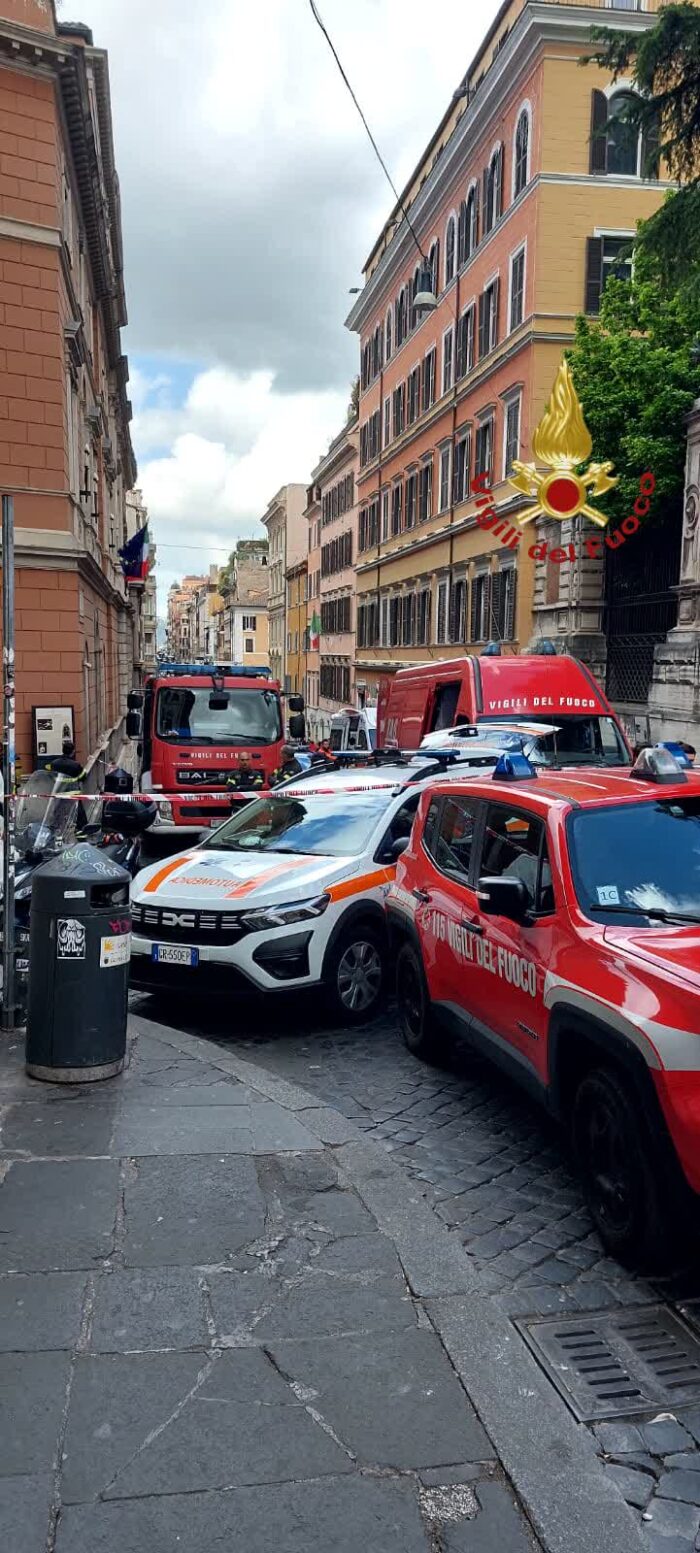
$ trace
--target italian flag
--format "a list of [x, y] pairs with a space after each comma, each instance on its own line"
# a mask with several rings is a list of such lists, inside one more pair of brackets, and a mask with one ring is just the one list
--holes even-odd
[[320, 640], [320, 619], [315, 610], [310, 623], [310, 634], [309, 643], [311, 651], [318, 651]]

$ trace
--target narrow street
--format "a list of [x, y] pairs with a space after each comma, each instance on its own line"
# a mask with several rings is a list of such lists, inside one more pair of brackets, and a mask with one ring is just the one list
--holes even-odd
[[[214, 1002], [205, 1011], [158, 997], [136, 1001], [143, 1014], [199, 1035], [317, 1096], [324, 1105], [332, 1106], [391, 1154], [462, 1242], [478, 1270], [480, 1286], [510, 1318], [566, 1316], [681, 1310], [693, 1322], [700, 1288], [700, 1273], [691, 1269], [664, 1284], [653, 1284], [609, 1260], [592, 1228], [570, 1158], [557, 1131], [545, 1116], [495, 1069], [464, 1048], [455, 1051], [450, 1069], [432, 1069], [415, 1060], [404, 1048], [392, 1009], [365, 1030], [328, 1029], [310, 1001], [237, 1004], [237, 1029], [224, 1033], [227, 1014]], [[688, 1553], [700, 1535], [700, 1368], [695, 1376], [695, 1405], [686, 1412], [666, 1404], [629, 1419], [624, 1414], [638, 1411], [621, 1397], [619, 1422], [612, 1401], [607, 1419], [591, 1424], [614, 1481], [640, 1517], [652, 1515], [649, 1545], [660, 1553]]]

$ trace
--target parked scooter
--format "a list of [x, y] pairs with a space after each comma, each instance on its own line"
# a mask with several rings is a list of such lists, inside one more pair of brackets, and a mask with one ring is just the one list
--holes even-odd
[[[15, 909], [16, 995], [19, 1023], [26, 1007], [29, 965], [29, 921], [33, 875], [40, 866], [68, 848], [87, 843], [100, 849], [135, 876], [140, 866], [141, 838], [155, 819], [156, 808], [154, 803], [111, 796], [105, 800], [99, 795], [76, 795], [81, 788], [82, 769], [76, 761], [63, 757], [53, 760], [50, 767], [35, 772], [22, 784], [17, 797], [15, 821]], [[0, 932], [5, 929], [0, 880]]]

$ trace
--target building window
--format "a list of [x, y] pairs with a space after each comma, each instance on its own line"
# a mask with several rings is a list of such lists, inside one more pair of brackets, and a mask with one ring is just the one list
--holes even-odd
[[470, 637], [472, 642], [480, 642], [488, 639], [489, 631], [490, 576], [488, 572], [480, 572], [473, 580], [471, 592], [471, 606]]
[[592, 93], [590, 148], [590, 173], [656, 179], [659, 175], [658, 152], [659, 131], [656, 125], [644, 136], [637, 127], [626, 121], [629, 108], [637, 101], [635, 94], [627, 90], [619, 90], [608, 99], [604, 92], [596, 90]]
[[391, 401], [388, 397], [384, 402], [384, 446], [387, 447], [391, 440]]
[[505, 406], [504, 417], [504, 477], [508, 477], [514, 470], [515, 461], [519, 458], [520, 448], [520, 423], [521, 403], [520, 394], [517, 397], [509, 400]]
[[396, 595], [389, 599], [389, 619], [388, 642], [388, 646], [397, 646], [400, 642], [400, 621], [401, 601], [400, 596]]
[[411, 285], [410, 328], [412, 332], [417, 326], [419, 320], [418, 311], [415, 306], [414, 300], [420, 288], [421, 265], [417, 263], [414, 273]]
[[511, 257], [510, 266], [510, 295], [509, 326], [511, 333], [522, 323], [524, 314], [525, 257], [525, 249], [524, 247]]
[[256, 631], [257, 616], [244, 615], [242, 618], [242, 628], [244, 632], [250, 631], [251, 633]]
[[428, 645], [430, 638], [431, 603], [431, 591], [427, 588], [418, 593], [417, 610], [417, 622], [416, 645]]
[[381, 324], [376, 327], [372, 340], [372, 374], [373, 380], [378, 375], [383, 365], [383, 329]]
[[351, 596], [346, 596], [321, 602], [321, 628], [323, 633], [342, 633], [351, 631]]
[[466, 429], [463, 433], [459, 434], [455, 443], [453, 489], [453, 498], [455, 505], [468, 499], [470, 491], [470, 476], [471, 434], [470, 429]]
[[608, 280], [612, 277], [627, 280], [631, 279], [633, 270], [632, 244], [634, 240], [632, 234], [587, 238], [586, 271], [585, 312], [595, 314], [599, 312], [601, 298]]
[[411, 372], [408, 379], [408, 403], [407, 420], [409, 426], [417, 419], [420, 412], [420, 403], [421, 371], [420, 367], [416, 367]]
[[395, 304], [395, 348], [398, 350], [405, 340], [408, 332], [407, 325], [408, 321], [407, 316], [407, 288], [403, 287], [399, 294]]
[[350, 667], [341, 665], [322, 663], [320, 668], [319, 681], [320, 695], [337, 702], [346, 703], [350, 700]]
[[448, 285], [454, 277], [455, 271], [455, 243], [456, 233], [454, 216], [450, 216], [447, 225], [445, 239], [445, 285]]
[[472, 256], [478, 246], [478, 208], [479, 196], [478, 185], [475, 183], [469, 192], [466, 203], [465, 257], [465, 262]]
[[416, 596], [414, 592], [403, 596], [401, 601], [402, 607], [402, 646], [412, 646], [415, 640], [416, 618]]
[[[353, 562], [352, 530], [347, 530], [342, 534], [338, 535], [321, 548], [321, 576], [326, 577], [352, 566]], [[374, 531], [376, 526], [375, 514], [378, 504], [376, 498], [368, 509], [364, 509], [369, 516], [365, 520], [365, 527], [364, 532]], [[369, 541], [376, 544], [378, 535]]]
[[477, 428], [475, 446], [475, 476], [484, 475], [488, 484], [492, 484], [493, 474], [493, 421], [490, 417]]
[[405, 384], [401, 383], [393, 392], [392, 398], [393, 408], [393, 430], [395, 438], [403, 433], [405, 421], [405, 397], [406, 393]]
[[456, 376], [459, 381], [474, 367], [475, 315], [475, 308], [473, 304], [462, 314], [457, 325], [456, 346]]
[[401, 532], [402, 522], [402, 485], [399, 483], [393, 487], [392, 492], [391, 519], [391, 530], [392, 538]]
[[[361, 508], [359, 516], [358, 541], [358, 550], [364, 551], [377, 545], [379, 541], [379, 498], [375, 497], [368, 506]], [[351, 530], [349, 535], [351, 555], [352, 534]], [[347, 564], [351, 564], [350, 560]]]
[[503, 157], [503, 144], [494, 149], [488, 168], [484, 171], [484, 214], [483, 219], [484, 235], [488, 234], [494, 228], [502, 213]]
[[434, 346], [426, 355], [423, 362], [422, 381], [422, 409], [424, 413], [431, 408], [435, 400], [436, 354], [436, 350]]
[[439, 582], [437, 593], [436, 644], [441, 645], [447, 643], [448, 605], [449, 584], [447, 580]]
[[489, 629], [500, 641], [513, 641], [515, 636], [515, 613], [517, 573], [514, 565], [511, 564], [494, 573], [491, 577], [490, 616], [491, 622]]
[[450, 504], [451, 449], [448, 443], [440, 449], [440, 478], [439, 501], [439, 511], [443, 512], [449, 508]]
[[439, 281], [439, 239], [436, 238], [431, 245], [428, 260], [432, 278], [432, 287], [435, 298], [439, 297], [440, 286]]
[[385, 323], [385, 338], [386, 358], [387, 362], [391, 359], [392, 351], [392, 310], [390, 307], [387, 311]]
[[382, 503], [382, 512], [381, 535], [382, 541], [386, 541], [389, 536], [390, 502], [390, 494], [387, 488], [382, 493], [381, 499]]
[[410, 529], [415, 525], [416, 517], [417, 495], [418, 485], [418, 476], [416, 472], [411, 472], [406, 479], [405, 512], [405, 525], [406, 529]]
[[453, 386], [453, 363], [454, 335], [452, 327], [445, 332], [443, 339], [443, 363], [442, 390], [443, 394], [447, 393]]
[[529, 109], [525, 107], [521, 110], [517, 123], [515, 136], [514, 149], [513, 195], [516, 199], [527, 185], [529, 178], [530, 117]]
[[431, 461], [423, 464], [420, 471], [419, 504], [419, 515], [420, 521], [425, 521], [431, 517], [432, 513], [432, 458]]
[[449, 616], [449, 639], [452, 644], [466, 644], [467, 612], [467, 584], [465, 579], [460, 579], [454, 582], [451, 592]]
[[388, 619], [389, 603], [388, 597], [384, 596], [381, 601], [381, 617], [380, 640], [380, 645], [385, 646], [389, 645], [389, 623]]
[[479, 355], [480, 359], [494, 349], [498, 342], [499, 280], [497, 276], [485, 290], [479, 300]]

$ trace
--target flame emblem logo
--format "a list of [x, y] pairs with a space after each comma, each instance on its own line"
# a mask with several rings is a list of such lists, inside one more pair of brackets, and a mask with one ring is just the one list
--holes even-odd
[[540, 473], [535, 464], [516, 461], [509, 482], [519, 492], [535, 500], [518, 520], [522, 527], [542, 516], [564, 520], [581, 514], [603, 529], [609, 520], [589, 502], [589, 496], [599, 497], [617, 485], [618, 479], [612, 475], [613, 462], [591, 463], [580, 474], [576, 471], [589, 460], [592, 450], [592, 441], [567, 361], [563, 360], [559, 368], [549, 403], [533, 437], [533, 451], [539, 463], [547, 466], [548, 474]]

